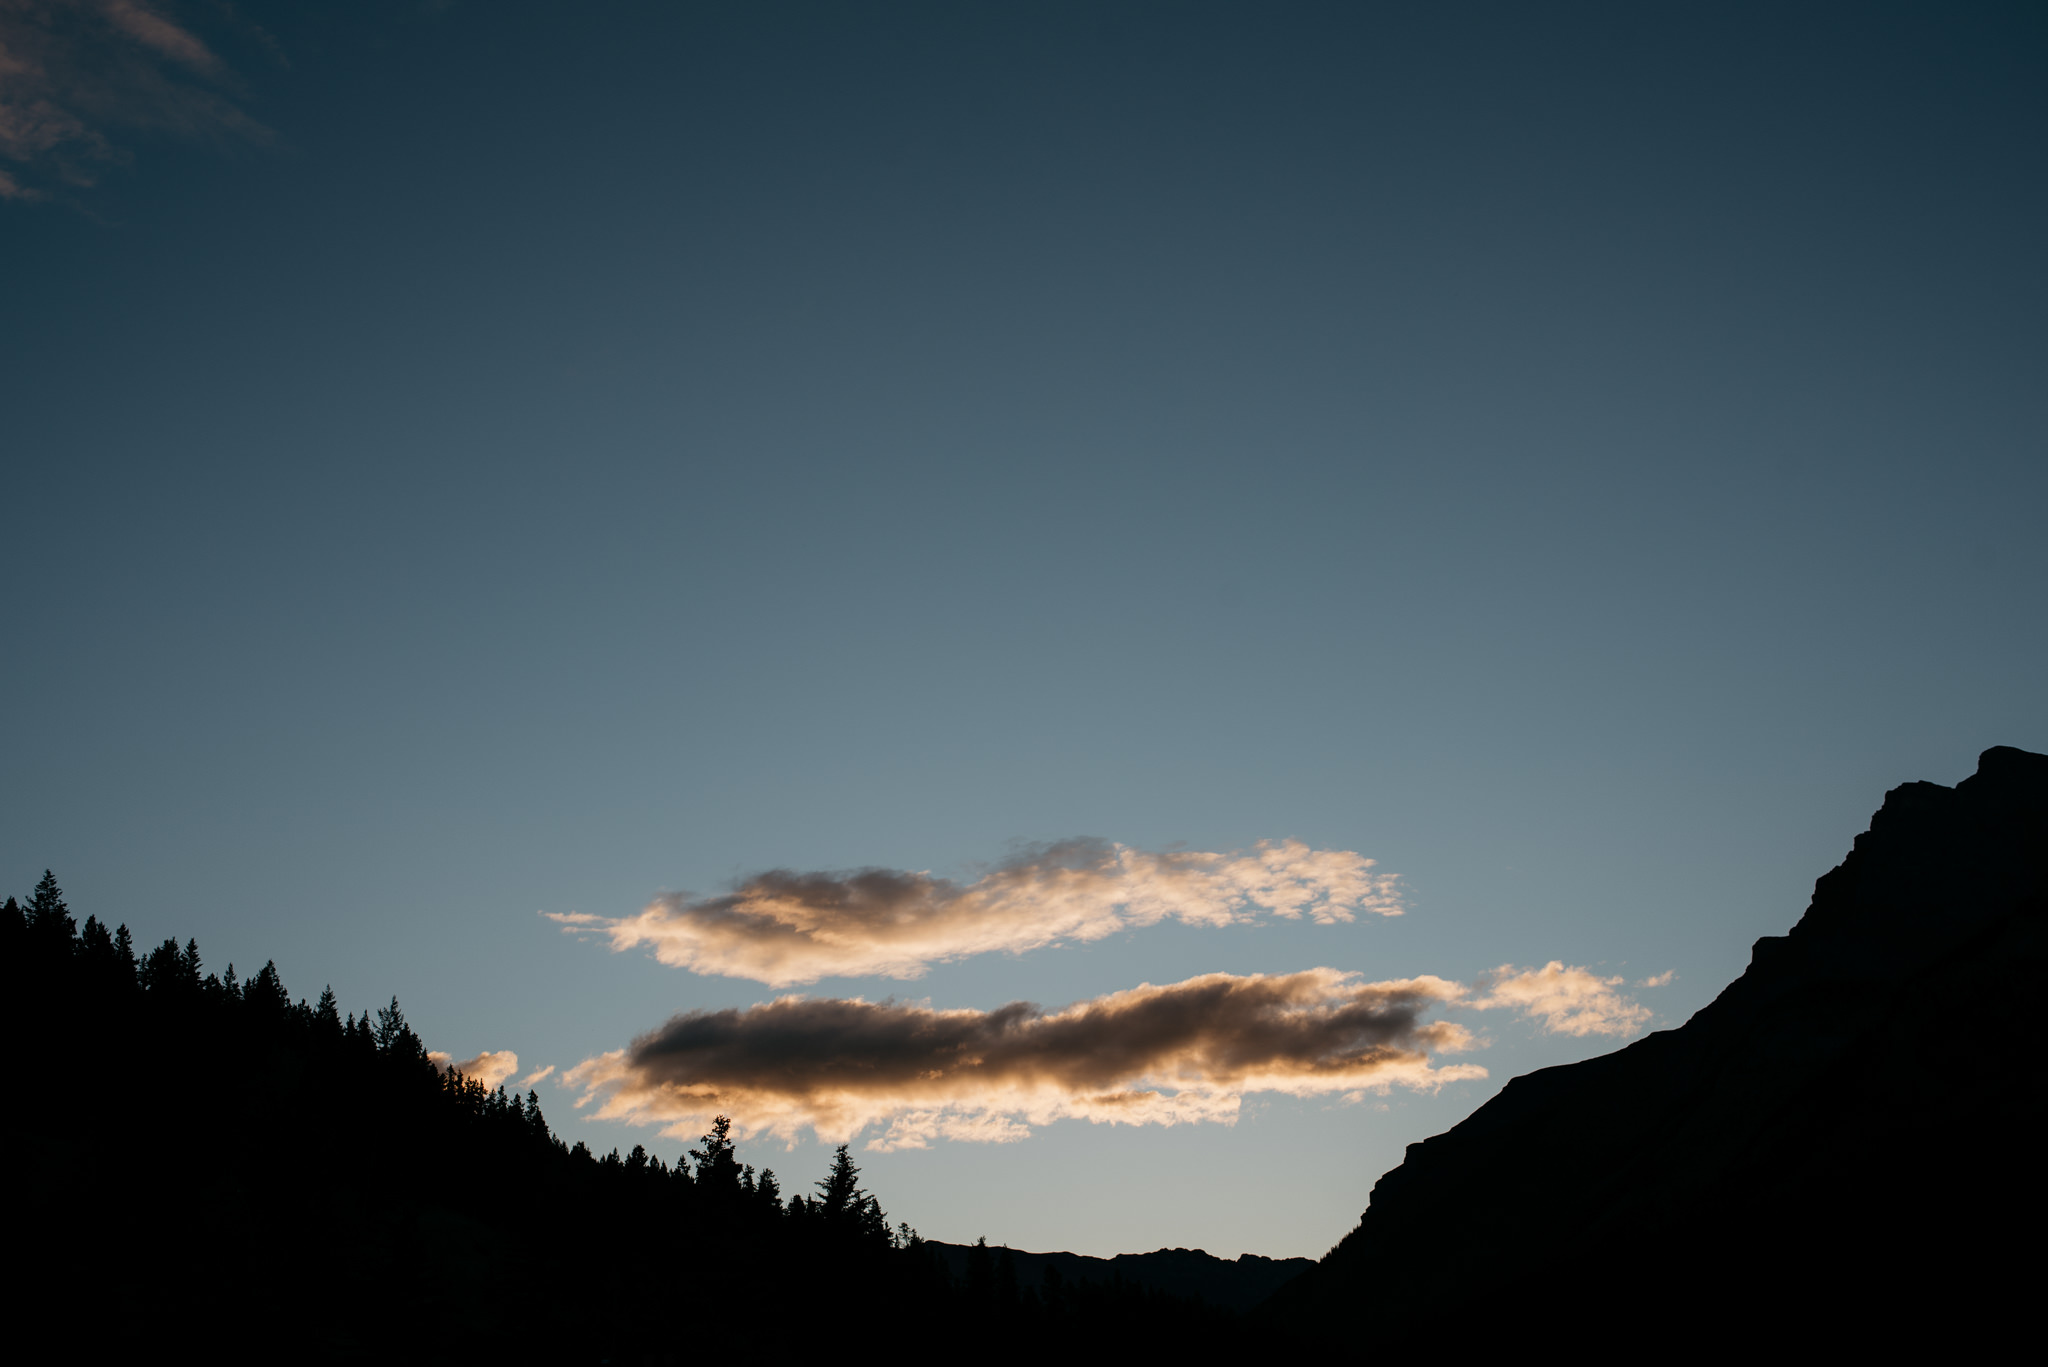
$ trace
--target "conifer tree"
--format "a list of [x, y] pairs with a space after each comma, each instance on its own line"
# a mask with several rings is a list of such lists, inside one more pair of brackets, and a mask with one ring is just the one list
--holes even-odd
[[180, 998], [195, 995], [201, 985], [198, 973], [199, 962], [195, 942], [189, 942], [186, 951], [180, 951], [175, 939], [167, 938], [165, 942], [150, 952], [141, 965], [138, 974], [142, 986], [150, 993]]
[[265, 967], [249, 980], [243, 990], [243, 999], [251, 1009], [266, 1018], [280, 1017], [291, 1007], [290, 998], [272, 961], [266, 961]]
[[108, 966], [114, 958], [114, 946], [111, 934], [93, 915], [89, 915], [79, 937], [78, 948], [82, 957], [97, 969], [102, 969]]
[[549, 1138], [550, 1132], [542, 1114], [537, 1092], [529, 1088], [526, 1099], [526, 1118], [529, 1128], [542, 1140]]
[[859, 1169], [851, 1160], [847, 1144], [837, 1146], [832, 1166], [825, 1177], [816, 1183], [821, 1193], [821, 1208], [825, 1217], [836, 1221], [856, 1217], [867, 1195], [858, 1188]]
[[379, 1009], [376, 1017], [375, 1038], [378, 1049], [382, 1052], [390, 1052], [397, 1048], [402, 1037], [411, 1033], [395, 994], [388, 1007]]
[[120, 988], [133, 985], [133, 959], [124, 959], [116, 940], [105, 925], [89, 915], [79, 938], [77, 950], [81, 963], [96, 984]]
[[0, 907], [0, 967], [17, 972], [27, 948], [28, 940], [25, 915], [17, 900], [10, 895]]
[[324, 1039], [338, 1039], [342, 1037], [344, 1029], [335, 994], [330, 985], [325, 987], [312, 1012], [312, 1018], [315, 1029]]
[[31, 941], [46, 951], [71, 944], [75, 935], [75, 923], [52, 872], [47, 870], [35, 888], [26, 911], [26, 927]]
[[740, 1186], [740, 1172], [730, 1137], [731, 1119], [720, 1114], [714, 1120], [712, 1131], [702, 1136], [703, 1150], [690, 1150], [690, 1155], [697, 1163], [695, 1179], [699, 1188], [718, 1195], [736, 1194]]

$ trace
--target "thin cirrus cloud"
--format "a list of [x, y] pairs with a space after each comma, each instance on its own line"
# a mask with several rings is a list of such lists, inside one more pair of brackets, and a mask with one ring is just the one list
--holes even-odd
[[1329, 923], [1353, 921], [1359, 913], [1401, 915], [1396, 876], [1375, 871], [1375, 862], [1351, 851], [1313, 849], [1299, 840], [1262, 841], [1251, 852], [1145, 851], [1101, 840], [1077, 839], [1035, 848], [966, 884], [926, 873], [872, 868], [831, 874], [774, 870], [750, 877], [723, 896], [664, 895], [633, 917], [605, 918], [583, 913], [543, 913], [570, 932], [599, 935], [617, 952], [646, 945], [659, 961], [697, 973], [750, 979], [778, 988], [835, 976], [920, 977], [935, 963], [996, 951], [1019, 953], [1061, 943], [1093, 941], [1125, 929], [1174, 920], [1210, 928], [1245, 923], [1267, 915]]
[[0, 0], [0, 199], [26, 201], [49, 198], [54, 187], [85, 188], [95, 183], [106, 166], [129, 159], [117, 138], [130, 132], [263, 142], [273, 135], [221, 92], [232, 80], [224, 63], [208, 44], [147, 0]]
[[1517, 1009], [1545, 1028], [1570, 1033], [1633, 1033], [1643, 1017], [1605, 978], [1554, 964], [1539, 970], [1491, 975], [1474, 987], [1431, 976], [1375, 983], [1328, 967], [1281, 975], [1210, 974], [1163, 986], [1143, 985], [1048, 1012], [1024, 1002], [989, 1011], [937, 1009], [921, 1004], [791, 996], [747, 1008], [684, 1013], [622, 1049], [589, 1059], [562, 1075], [597, 1118], [664, 1127], [664, 1133], [688, 1137], [717, 1114], [731, 1115], [743, 1132], [772, 1134], [794, 1143], [804, 1129], [836, 1142], [880, 1126], [870, 1149], [923, 1148], [936, 1139], [997, 1142], [1023, 1138], [1033, 1125], [1069, 1118], [1128, 1124], [1233, 1123], [1250, 1092], [1347, 1099], [1396, 1086], [1431, 1092], [1450, 1082], [1487, 1076], [1482, 1066], [1438, 1062], [1478, 1044], [1466, 1026], [1432, 1016], [1442, 1008]]
[[519, 1061], [516, 1052], [508, 1050], [494, 1051], [487, 1050], [470, 1059], [456, 1061], [449, 1052], [429, 1051], [428, 1058], [440, 1071], [458, 1071], [467, 1078], [480, 1083], [487, 1089], [494, 1089], [519, 1070]]

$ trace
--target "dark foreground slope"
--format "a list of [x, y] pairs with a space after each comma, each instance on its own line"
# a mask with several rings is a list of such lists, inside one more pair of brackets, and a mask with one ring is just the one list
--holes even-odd
[[1521, 1336], [1551, 1328], [1642, 1331], [1644, 1348], [1714, 1336], [1757, 1343], [1790, 1333], [1840, 1342], [1930, 1333], [1953, 1339], [2017, 1321], [2036, 1296], [2043, 1194], [2043, 976], [2048, 967], [2048, 757], [1999, 747], [1957, 788], [1915, 782], [1893, 789], [1846, 861], [1819, 881], [1810, 907], [1788, 936], [1760, 939], [1747, 972], [1687, 1023], [1607, 1056], [1518, 1078], [1464, 1123], [1418, 1145], [1376, 1185], [1361, 1223], [1310, 1273], [1268, 1303], [1274, 1320], [1359, 1347], [1394, 1336]]
[[1000, 1277], [992, 1261], [959, 1278], [908, 1228], [892, 1230], [844, 1151], [815, 1194], [789, 1196], [736, 1161], [723, 1123], [671, 1167], [640, 1149], [600, 1158], [553, 1135], [532, 1092], [520, 1099], [436, 1069], [396, 1006], [343, 1017], [331, 996], [293, 1002], [269, 964], [243, 984], [232, 972], [203, 975], [196, 945], [167, 943], [144, 956], [92, 917], [80, 929], [48, 876], [24, 912], [10, 897], [0, 913], [0, 1037], [10, 1046], [9, 1111], [0, 1132], [10, 1266], [5, 1305], [10, 1337], [52, 1360], [577, 1363], [822, 1360], [877, 1343], [966, 1350], [983, 1362], [1035, 1360], [1076, 1341], [1107, 1350], [1213, 1348], [1239, 1341], [1238, 1319], [1224, 1310], [1130, 1283], [1045, 1290]]

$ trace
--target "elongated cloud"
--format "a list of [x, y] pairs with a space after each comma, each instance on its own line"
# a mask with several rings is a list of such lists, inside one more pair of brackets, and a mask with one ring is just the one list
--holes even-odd
[[470, 1059], [457, 1061], [450, 1054], [440, 1051], [430, 1051], [427, 1058], [444, 1072], [452, 1069], [490, 1089], [496, 1087], [517, 1072], [520, 1063], [514, 1050], [497, 1051], [485, 1051]]
[[1432, 977], [1376, 983], [1326, 967], [1278, 976], [1211, 974], [1164, 986], [1143, 985], [1049, 1012], [1018, 1002], [991, 1011], [941, 1010], [917, 1004], [789, 997], [741, 1010], [685, 1013], [620, 1050], [585, 1061], [563, 1076], [600, 1118], [664, 1126], [671, 1135], [694, 1135], [714, 1114], [730, 1114], [744, 1130], [794, 1139], [807, 1127], [828, 1141], [848, 1140], [873, 1124], [887, 1127], [870, 1148], [923, 1147], [936, 1138], [996, 1141], [1021, 1138], [1031, 1125], [1075, 1117], [1103, 1123], [1164, 1124], [1235, 1120], [1243, 1094], [1342, 1095], [1399, 1086], [1431, 1091], [1451, 1081], [1486, 1076], [1483, 1067], [1435, 1064], [1433, 1055], [1459, 1052], [1472, 1042], [1464, 1026], [1426, 1017], [1433, 1008], [1466, 995], [1461, 985]]
[[1552, 961], [1539, 969], [1518, 970], [1506, 964], [1480, 979], [1481, 992], [1470, 1004], [1481, 1009], [1511, 1007], [1537, 1020], [1549, 1033], [1577, 1036], [1600, 1035], [1625, 1036], [1633, 1033], [1649, 1020], [1652, 1011], [1614, 990], [1624, 982], [1622, 977], [1600, 977], [1585, 969]]
[[1402, 912], [1395, 876], [1374, 872], [1375, 862], [1350, 851], [1316, 850], [1297, 840], [1262, 842], [1250, 853], [1167, 852], [1155, 854], [1100, 840], [1074, 840], [1037, 848], [965, 885], [921, 872], [875, 869], [836, 873], [765, 872], [720, 897], [663, 896], [635, 916], [613, 919], [578, 913], [544, 913], [571, 932], [601, 934], [618, 952], [645, 944], [661, 962], [702, 974], [741, 977], [780, 987], [836, 976], [919, 977], [935, 963], [993, 951], [1021, 952], [1065, 942], [1083, 942], [1170, 919], [1201, 926], [1228, 926], [1270, 916], [1330, 923], [1352, 921], [1360, 912], [1392, 917]]
[[93, 184], [104, 167], [127, 159], [115, 136], [147, 130], [187, 137], [263, 141], [271, 135], [218, 90], [228, 73], [218, 56], [203, 40], [148, 0], [0, 0], [0, 163], [0, 199], [45, 199], [51, 186], [83, 187]]

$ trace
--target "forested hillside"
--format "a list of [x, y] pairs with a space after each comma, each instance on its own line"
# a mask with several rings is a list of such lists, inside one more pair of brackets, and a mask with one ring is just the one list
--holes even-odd
[[395, 1000], [375, 1011], [343, 1011], [331, 992], [294, 1000], [271, 963], [247, 977], [207, 971], [196, 943], [170, 940], [144, 952], [93, 914], [80, 926], [48, 874], [24, 905], [9, 897], [0, 916], [0, 965], [9, 1037], [19, 1043], [14, 1115], [4, 1137], [17, 1190], [14, 1245], [27, 1253], [13, 1288], [25, 1330], [61, 1335], [81, 1356], [152, 1355], [182, 1344], [219, 1356], [354, 1361], [679, 1361], [717, 1351], [769, 1356], [827, 1350], [880, 1334], [953, 1337], [999, 1359], [1081, 1334], [1102, 1340], [1226, 1342], [1237, 1330], [1230, 1314], [1128, 1285], [1022, 1290], [989, 1252], [956, 1278], [907, 1225], [892, 1227], [844, 1147], [814, 1190], [785, 1195], [775, 1174], [739, 1164], [724, 1119], [673, 1166], [639, 1147], [598, 1157], [553, 1135], [532, 1092], [521, 1098], [436, 1068]]

